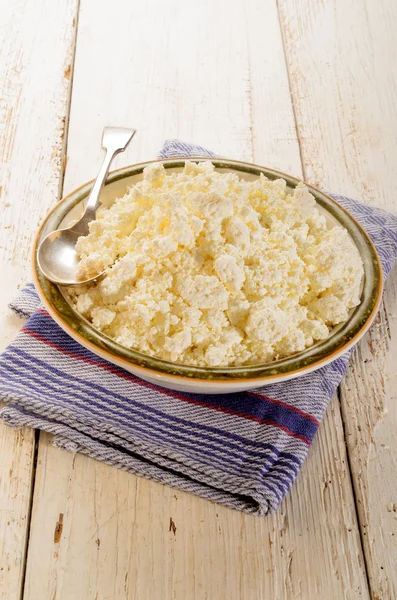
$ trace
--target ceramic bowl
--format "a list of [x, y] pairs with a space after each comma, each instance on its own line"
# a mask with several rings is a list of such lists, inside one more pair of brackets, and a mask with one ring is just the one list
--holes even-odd
[[[364, 335], [374, 318], [380, 303], [382, 292], [382, 271], [377, 253], [367, 234], [353, 217], [340, 205], [330, 197], [312, 186], [307, 186], [315, 198], [320, 210], [326, 217], [329, 223], [337, 222], [347, 229], [362, 258], [364, 266], [364, 276], [360, 305], [352, 310], [347, 322], [333, 329], [329, 337], [302, 352], [270, 363], [236, 367], [203, 368], [174, 363], [152, 357], [122, 346], [96, 329], [84, 318], [74, 310], [64, 288], [59, 288], [44, 277], [37, 265], [37, 249], [42, 239], [53, 230], [68, 225], [81, 214], [83, 203], [92, 186], [92, 182], [88, 182], [71, 193], [54, 206], [41, 225], [35, 238], [33, 252], [33, 272], [36, 288], [47, 310], [60, 327], [79, 343], [101, 357], [152, 383], [175, 390], [197, 393], [229, 393], [260, 387], [267, 384], [284, 381], [313, 371], [329, 363], [344, 353]], [[109, 176], [101, 197], [104, 205], [110, 205], [115, 198], [123, 195], [129, 187], [141, 180], [143, 169], [152, 162], [162, 162], [168, 172], [182, 171], [186, 158], [145, 162], [114, 171]], [[257, 179], [261, 173], [273, 180], [281, 177], [286, 180], [289, 188], [293, 189], [300, 181], [296, 178], [275, 170], [244, 162], [219, 158], [211, 159], [218, 172], [235, 172], [239, 177], [249, 180]], [[206, 159], [189, 157], [190, 161]]]

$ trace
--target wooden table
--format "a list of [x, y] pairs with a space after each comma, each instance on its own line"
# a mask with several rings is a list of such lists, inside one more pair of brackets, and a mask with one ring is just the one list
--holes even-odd
[[[116, 0], [18, 0], [2, 3], [0, 22], [0, 94], [1, 344], [4, 348], [22, 324], [6, 305], [29, 276], [29, 249], [36, 226], [56, 199], [95, 175], [101, 158], [100, 133], [105, 124], [135, 126], [139, 131], [126, 154], [119, 158], [115, 167], [154, 157], [165, 139], [172, 137], [197, 142], [224, 155], [264, 164], [298, 175], [328, 191], [340, 192], [396, 212], [397, 98], [396, 39], [397, 3], [393, 0]], [[395, 269], [387, 284], [383, 304], [375, 325], [356, 350], [347, 375], [331, 405], [296, 484], [276, 514], [260, 520], [109, 467], [81, 455], [74, 456], [51, 446], [51, 436], [26, 429], [14, 431], [0, 424], [0, 598], [34, 600], [284, 600], [397, 599], [397, 374], [397, 276]]]

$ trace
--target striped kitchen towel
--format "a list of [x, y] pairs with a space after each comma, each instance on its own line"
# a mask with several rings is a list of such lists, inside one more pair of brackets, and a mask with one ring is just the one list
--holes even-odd
[[[8, 425], [35, 427], [54, 434], [53, 443], [57, 446], [75, 452], [81, 452], [109, 464], [204, 497], [208, 499], [250, 513], [265, 515], [276, 509], [296, 478], [329, 402], [343, 376], [349, 358], [347, 354], [315, 372], [287, 382], [270, 385], [251, 392], [219, 396], [210, 396], [169, 391], [146, 382], [90, 353], [61, 330], [41, 306], [32, 284], [28, 284], [11, 306], [19, 315], [30, 317], [16, 338], [0, 357], [0, 398], [8, 403], [1, 411], [1, 416]], [[335, 196], [363, 225], [377, 247], [385, 275], [389, 273], [397, 256], [397, 218], [379, 209], [370, 207], [342, 196]], [[214, 156], [203, 148], [171, 140], [165, 144], [160, 156], [202, 155]]]

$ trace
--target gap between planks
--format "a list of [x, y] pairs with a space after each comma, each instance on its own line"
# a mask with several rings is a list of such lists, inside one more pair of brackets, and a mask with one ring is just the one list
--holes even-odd
[[[4, 222], [5, 246], [0, 247], [6, 268], [2, 275], [7, 284], [1, 289], [2, 305], [2, 349], [21, 327], [21, 319], [10, 314], [6, 304], [29, 272], [30, 260], [23, 261], [25, 254], [30, 255], [30, 237], [34, 233], [37, 209], [47, 209], [61, 193], [66, 160], [66, 140], [79, 9], [79, 0], [59, 0], [49, 9], [42, 4], [25, 2], [22, 10], [17, 15], [13, 4], [2, 15], [5, 28], [0, 40], [2, 47], [0, 68], [5, 75], [0, 82], [3, 86], [0, 101], [0, 127], [4, 132], [0, 139], [1, 169], [0, 201], [2, 210], [0, 216]], [[1, 424], [1, 434], [7, 443], [5, 462], [2, 466], [4, 501], [1, 505], [5, 531], [2, 531], [0, 598], [23, 598], [29, 549], [31, 520], [34, 497], [40, 432], [27, 429], [15, 430]], [[51, 47], [51, 37], [56, 35], [56, 45]], [[5, 486], [6, 476], [13, 479]], [[29, 203], [26, 208], [21, 207], [23, 202]], [[7, 462], [11, 465], [8, 473]]]
[[[77, 0], [75, 17], [74, 18], [74, 28], [72, 22], [72, 28], [74, 31], [74, 35], [72, 43], [71, 61], [68, 67], [69, 84], [67, 100], [65, 109], [65, 119], [63, 143], [61, 158], [61, 168], [59, 180], [58, 197], [59, 201], [63, 195], [63, 190], [66, 167], [69, 126], [71, 102], [73, 87], [73, 82], [78, 30], [80, 6], [81, 0]], [[40, 441], [40, 430], [35, 430], [35, 439], [33, 459], [31, 483], [31, 491], [29, 501], [28, 513], [26, 526], [27, 530], [26, 543], [23, 561], [22, 577], [21, 586], [20, 600], [24, 598], [26, 576], [27, 560], [29, 550], [30, 534], [30, 530], [34, 498], [37, 469], [38, 454]]]
[[[299, 149], [302, 172], [304, 181], [307, 181], [307, 177], [305, 165], [303, 148], [295, 103], [288, 58], [288, 51], [286, 43], [285, 35], [280, 12], [280, 5], [279, 0], [276, 1], [278, 20], [279, 24], [288, 82], [296, 133]], [[352, 469], [346, 435], [341, 403], [341, 398], [340, 385], [336, 393], [340, 413], [343, 433], [343, 437], [346, 447], [346, 453], [349, 477], [350, 477], [352, 493], [357, 523], [360, 524], [360, 518], [356, 493], [352, 473]], [[358, 528], [364, 565], [368, 588], [370, 591], [370, 583], [367, 560], [364, 549], [364, 545], [362, 529], [359, 524]]]
[[30, 492], [27, 510], [26, 525], [26, 539], [23, 557], [22, 571], [19, 600], [23, 600], [26, 575], [27, 559], [29, 547], [30, 533], [30, 526], [32, 514], [34, 493], [37, 469], [38, 452], [40, 436], [40, 430], [34, 430], [34, 447], [32, 459], [31, 477], [30, 486]]
[[[342, 0], [294, 0], [278, 0], [280, 19], [283, 28], [294, 103], [302, 146], [304, 167], [308, 178], [324, 189], [338, 191], [396, 213], [395, 188], [396, 166], [392, 159], [397, 153], [397, 84], [396, 71], [389, 68], [397, 49], [394, 31], [397, 21], [397, 8], [394, 0], [352, 0], [348, 4]], [[394, 540], [397, 535], [397, 522], [395, 517], [396, 481], [396, 439], [394, 433], [397, 424], [395, 360], [397, 349], [397, 330], [392, 314], [396, 312], [396, 269], [393, 270], [385, 287], [383, 303], [375, 323], [354, 351], [346, 374], [339, 389], [345, 433], [355, 493], [361, 537], [372, 597], [383, 600], [397, 597], [397, 555]]]
[[302, 173], [304, 181], [307, 181], [305, 165], [303, 157], [303, 153], [302, 144], [296, 110], [290, 72], [289, 67], [288, 61], [286, 44], [284, 32], [282, 25], [280, 11], [279, 0], [275, 0], [277, 9], [277, 14], [280, 33], [285, 64], [285, 68], [287, 76], [290, 99], [291, 103], [295, 129], [299, 152]]
[[343, 433], [343, 437], [346, 448], [346, 454], [347, 466], [351, 483], [352, 493], [358, 526], [358, 530], [364, 566], [368, 589], [370, 592], [371, 588], [368, 561], [365, 551], [362, 527], [360, 525], [360, 515], [358, 505], [358, 498], [353, 476], [353, 468], [349, 450], [349, 446], [347, 442], [347, 434], [343, 408], [341, 398], [341, 386], [338, 386], [337, 395], [340, 413], [341, 413], [341, 422]]

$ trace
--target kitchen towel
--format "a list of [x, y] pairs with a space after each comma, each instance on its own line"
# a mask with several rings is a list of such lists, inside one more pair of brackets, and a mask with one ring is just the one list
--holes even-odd
[[[349, 360], [349, 352], [317, 371], [290, 381], [269, 385], [250, 392], [211, 396], [170, 391], [148, 383], [92, 354], [63, 332], [42, 307], [33, 285], [29, 283], [11, 305], [14, 311], [28, 319], [21, 331], [0, 357], [0, 399], [7, 402], [0, 415], [8, 425], [34, 427], [54, 434], [53, 443], [58, 447], [81, 453], [126, 470], [201, 496], [210, 500], [256, 515], [265, 515], [277, 508], [297, 476], [329, 402], [342, 378]], [[333, 196], [360, 221], [371, 237], [378, 251], [386, 277], [397, 257], [397, 217], [342, 196]], [[215, 156], [201, 147], [170, 139], [161, 151], [160, 157], [193, 156]]]

